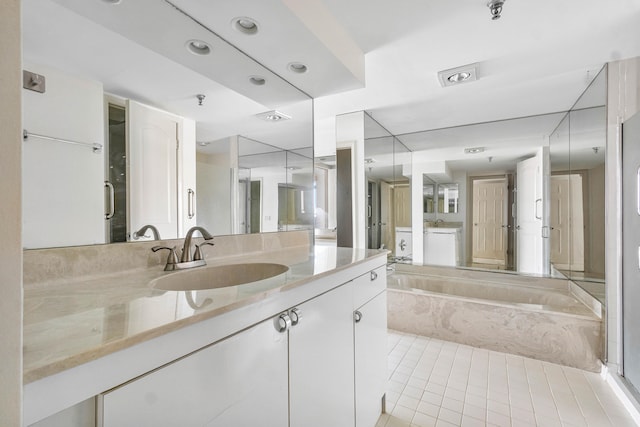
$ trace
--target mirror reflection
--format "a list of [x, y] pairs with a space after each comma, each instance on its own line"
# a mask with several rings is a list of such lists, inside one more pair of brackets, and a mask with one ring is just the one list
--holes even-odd
[[[604, 261], [604, 183], [606, 72], [604, 67], [570, 111], [398, 135], [393, 135], [366, 113], [364, 169], [367, 182], [366, 202], [368, 247], [387, 247], [394, 261], [516, 271], [527, 274], [573, 278], [593, 294], [603, 293]], [[416, 230], [417, 218], [422, 218], [421, 227]], [[418, 191], [411, 190], [416, 183], [421, 186]]]
[[[23, 240], [25, 248], [37, 248], [154, 239], [154, 230], [164, 239], [183, 237], [186, 230], [198, 223], [215, 234], [252, 233], [313, 227], [312, 100], [280, 77], [265, 68], [168, 3], [145, 0], [117, 4], [71, 0], [23, 0], [23, 56], [25, 69], [43, 76], [47, 83], [45, 93], [23, 90], [23, 124], [28, 133], [23, 149]], [[143, 26], [126, 17], [156, 15], [174, 29], [175, 44], [160, 35], [166, 29]], [[208, 45], [213, 55], [195, 55], [184, 43], [194, 37]]]

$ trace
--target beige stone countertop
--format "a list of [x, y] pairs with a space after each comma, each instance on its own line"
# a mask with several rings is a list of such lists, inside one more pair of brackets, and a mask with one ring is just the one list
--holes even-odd
[[166, 272], [159, 266], [40, 283], [26, 284], [24, 291], [24, 380], [25, 384], [60, 372], [191, 324], [261, 301], [274, 295], [303, 285], [313, 280], [376, 257], [386, 260], [386, 251], [318, 246], [298, 246], [278, 250], [221, 258], [207, 259], [208, 266], [254, 262], [271, 262], [289, 265], [290, 269], [285, 274], [272, 279], [238, 286], [202, 291], [158, 291], [148, 285], [153, 279], [178, 272]]

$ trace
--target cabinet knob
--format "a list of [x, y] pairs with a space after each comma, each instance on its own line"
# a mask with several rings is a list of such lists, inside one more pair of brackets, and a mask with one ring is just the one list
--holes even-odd
[[370, 278], [371, 281], [375, 281], [378, 277], [378, 276], [377, 272], [373, 271], [371, 271]]
[[355, 323], [359, 323], [362, 319], [362, 313], [360, 311], [356, 310], [354, 313], [354, 319]]
[[283, 313], [277, 318], [276, 325], [276, 329], [280, 332], [285, 332], [292, 326], [292, 322], [290, 317], [287, 313]]
[[289, 316], [291, 320], [291, 325], [293, 326], [297, 325], [302, 317], [302, 313], [301, 312], [298, 308], [292, 308], [294, 309], [290, 310]]

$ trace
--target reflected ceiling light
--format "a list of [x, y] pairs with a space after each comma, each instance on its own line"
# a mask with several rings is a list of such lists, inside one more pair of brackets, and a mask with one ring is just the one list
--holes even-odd
[[205, 147], [206, 146], [210, 145], [212, 143], [209, 141], [202, 141], [197, 143], [199, 144], [197, 145]]
[[233, 29], [244, 34], [251, 35], [258, 33], [258, 23], [253, 19], [249, 17], [236, 17], [231, 21], [231, 25]]
[[280, 112], [276, 110], [272, 110], [263, 113], [257, 114], [255, 116], [263, 120], [273, 122], [283, 121], [291, 119], [292, 117]]
[[442, 87], [452, 86], [453, 85], [478, 80], [477, 71], [478, 65], [479, 64], [475, 63], [441, 71], [438, 74], [438, 78], [440, 83]]
[[192, 39], [188, 41], [185, 46], [188, 51], [196, 55], [208, 55], [211, 51], [211, 49], [207, 43], [201, 40]]
[[308, 67], [304, 64], [300, 62], [292, 62], [287, 65], [287, 67], [291, 72], [299, 74], [303, 74], [307, 72], [308, 71]]
[[264, 85], [266, 83], [266, 79], [264, 77], [255, 75], [254, 76], [250, 76], [249, 79], [250, 82], [255, 85], [260, 86]]
[[371, 164], [376, 162], [377, 161], [373, 158], [365, 158], [365, 164]]
[[475, 147], [471, 148], [465, 148], [464, 151], [465, 154], [474, 154], [481, 153], [485, 151], [485, 147]]
[[504, 3], [507, 0], [492, 0], [487, 3], [487, 7], [489, 7], [491, 14], [491, 18], [492, 20], [496, 20], [500, 18], [502, 10]]

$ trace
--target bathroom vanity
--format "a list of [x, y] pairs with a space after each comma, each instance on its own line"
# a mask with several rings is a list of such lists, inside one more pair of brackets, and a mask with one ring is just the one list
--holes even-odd
[[[47, 426], [48, 416], [73, 418], [75, 405], [90, 402], [95, 408], [97, 426], [181, 425], [234, 426], [374, 426], [381, 412], [386, 378], [386, 252], [302, 245], [291, 236], [308, 234], [300, 232], [241, 236], [220, 236], [203, 269], [229, 264], [267, 262], [286, 264], [290, 270], [272, 279], [212, 290], [162, 291], [148, 284], [168, 273], [162, 271], [163, 257], [146, 254], [146, 243], [125, 246], [137, 252], [133, 257], [147, 257], [150, 267], [98, 274], [37, 281], [38, 274], [28, 274], [25, 289], [25, 425]], [[25, 271], [39, 264], [42, 270], [56, 270], [65, 276], [69, 260], [86, 261], [93, 257], [123, 257], [112, 244], [90, 250], [114, 252], [79, 256], [81, 247], [34, 251], [25, 257]], [[222, 246], [235, 247], [237, 253], [221, 257], [214, 249]], [[246, 247], [257, 247], [261, 250], [246, 253]]]

